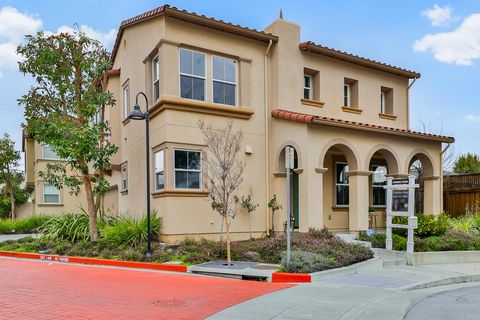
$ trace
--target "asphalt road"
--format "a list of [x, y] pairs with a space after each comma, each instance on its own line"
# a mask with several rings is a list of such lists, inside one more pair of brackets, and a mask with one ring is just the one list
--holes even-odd
[[475, 286], [442, 292], [429, 296], [413, 302], [403, 320], [455, 320], [459, 319], [466, 320], [480, 319], [480, 312], [479, 308], [480, 302], [480, 286]]

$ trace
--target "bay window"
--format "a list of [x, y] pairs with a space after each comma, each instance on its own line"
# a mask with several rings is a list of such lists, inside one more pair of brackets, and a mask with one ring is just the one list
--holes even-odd
[[205, 62], [205, 54], [181, 48], [180, 51], [180, 97], [195, 100], [205, 101], [205, 83], [206, 79]]
[[234, 106], [236, 105], [237, 68], [237, 64], [235, 60], [225, 58], [217, 56], [213, 56], [213, 102], [216, 103]]
[[174, 173], [175, 189], [201, 189], [201, 152], [199, 151], [186, 150], [176, 149], [174, 152]]

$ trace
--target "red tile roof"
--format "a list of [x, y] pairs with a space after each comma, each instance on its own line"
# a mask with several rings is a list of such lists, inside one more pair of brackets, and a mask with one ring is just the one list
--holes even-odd
[[306, 51], [310, 51], [315, 53], [320, 54], [336, 59], [341, 60], [371, 68], [395, 74], [401, 76], [413, 79], [420, 78], [421, 74], [417, 72], [406, 69], [363, 57], [317, 44], [311, 41], [307, 41], [299, 44], [299, 49]]
[[117, 69], [111, 69], [106, 72], [106, 76], [108, 77], [119, 76], [121, 72], [121, 69], [119, 68], [115, 68]]
[[148, 20], [161, 15], [170, 16], [182, 20], [212, 28], [218, 30], [227, 32], [266, 42], [271, 40], [274, 42], [278, 41], [278, 37], [268, 33], [236, 24], [234, 24], [196, 13], [178, 9], [178, 8], [167, 5], [163, 5], [154, 9], [141, 14], [121, 22], [112, 53], [112, 60], [115, 58], [124, 29], [135, 24]]
[[418, 132], [411, 130], [388, 127], [352, 121], [338, 119], [295, 112], [279, 109], [274, 109], [271, 113], [273, 118], [288, 120], [298, 122], [340, 127], [356, 129], [367, 131], [373, 131], [381, 133], [406, 136], [408, 137], [443, 142], [452, 143], [456, 140], [452, 137], [434, 134]]

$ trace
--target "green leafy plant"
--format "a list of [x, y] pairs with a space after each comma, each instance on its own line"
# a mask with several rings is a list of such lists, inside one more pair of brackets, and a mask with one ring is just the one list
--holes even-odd
[[[129, 247], [136, 247], [147, 242], [147, 218], [145, 214], [140, 219], [128, 216], [122, 216], [117, 218], [115, 222], [109, 225], [105, 226], [101, 232], [102, 241], [108, 244], [122, 248]], [[154, 212], [151, 215], [151, 230], [152, 240], [157, 240], [160, 234], [163, 222], [163, 219]]]
[[[417, 214], [416, 215], [418, 219], [418, 228], [414, 230], [414, 234], [420, 237], [437, 236], [442, 235], [450, 228], [451, 224], [451, 218], [447, 215], [443, 213], [437, 215]], [[392, 221], [395, 224], [408, 224], [408, 217], [394, 217]], [[407, 235], [407, 229], [394, 228], [393, 233], [403, 236]]]
[[253, 212], [257, 209], [259, 205], [252, 202], [251, 195], [247, 195], [246, 197], [244, 196], [241, 197], [240, 202], [241, 206], [246, 210], [248, 214], [249, 224], [249, 229], [250, 239], [252, 239], [251, 219], [251, 216]]
[[84, 241], [89, 239], [89, 218], [88, 214], [84, 213], [75, 214], [73, 213], [66, 213], [56, 217], [53, 217], [45, 222], [39, 229], [40, 233], [42, 233], [44, 238], [49, 239], [60, 239], [67, 240], [73, 242], [80, 241]]
[[269, 207], [272, 211], [272, 235], [274, 235], [275, 231], [274, 225], [275, 219], [275, 213], [279, 210], [283, 209], [282, 205], [277, 201], [277, 196], [275, 193], [272, 198], [269, 202], [268, 205], [268, 209]]
[[42, 215], [37, 216], [33, 216], [20, 219], [6, 219], [0, 220], [0, 234], [11, 233], [30, 233], [37, 232], [40, 227], [47, 221], [51, 219], [51, 216]]
[[463, 173], [479, 173], [480, 171], [480, 159], [478, 155], [470, 153], [466, 153], [466, 154], [460, 156], [456, 161], [453, 168], [454, 172], [462, 174]]

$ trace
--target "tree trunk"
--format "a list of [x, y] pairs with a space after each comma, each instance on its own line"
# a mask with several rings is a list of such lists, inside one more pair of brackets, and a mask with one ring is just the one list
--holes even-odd
[[249, 211], [248, 215], [249, 213], [249, 229], [250, 239], [253, 239], [252, 235], [251, 220], [251, 214]]
[[13, 219], [15, 218], [15, 201], [14, 190], [13, 181], [7, 181], [6, 189], [9, 190], [10, 195], [11, 209], [10, 218]]
[[231, 251], [230, 240], [229, 227], [228, 220], [228, 216], [226, 213], [224, 216], [224, 220], [226, 232], [226, 238], [227, 256], [227, 265], [230, 266], [231, 264]]
[[220, 243], [223, 242], [223, 234], [224, 220], [222, 216], [221, 228], [220, 233]]
[[85, 189], [87, 201], [87, 206], [89, 218], [89, 233], [90, 241], [93, 242], [97, 242], [98, 238], [97, 218], [97, 214], [91, 182], [89, 178], [85, 176], [83, 178]]
[[274, 224], [275, 218], [274, 220], [275, 213], [276, 212], [272, 211], [272, 234], [274, 237], [275, 233]]

